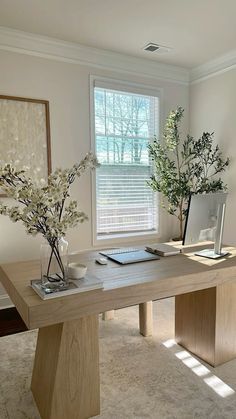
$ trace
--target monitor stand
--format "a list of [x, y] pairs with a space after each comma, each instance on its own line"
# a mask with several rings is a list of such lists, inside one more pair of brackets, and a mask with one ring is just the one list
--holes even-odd
[[222, 251], [222, 242], [223, 232], [225, 213], [226, 204], [225, 203], [223, 204], [219, 204], [217, 216], [217, 223], [216, 227], [215, 240], [214, 249], [205, 249], [201, 251], [195, 253], [195, 255], [212, 259], [216, 259], [224, 257], [230, 253]]
[[205, 249], [201, 251], [195, 253], [195, 255], [207, 258], [214, 259], [218, 259], [226, 256], [230, 253], [228, 252], [222, 252], [221, 250], [221, 253], [216, 253], [214, 249]]

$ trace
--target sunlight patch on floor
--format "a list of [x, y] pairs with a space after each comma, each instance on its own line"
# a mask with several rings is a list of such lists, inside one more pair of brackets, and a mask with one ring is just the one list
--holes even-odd
[[177, 344], [175, 340], [174, 339], [170, 339], [164, 342], [163, 341], [163, 345], [167, 348], [170, 348]]
[[[204, 383], [208, 385], [215, 393], [224, 398], [228, 397], [235, 393], [235, 391], [218, 377], [212, 373], [210, 369], [205, 366], [195, 358], [186, 350], [181, 350], [176, 352], [175, 351], [175, 356], [182, 361], [184, 365], [185, 365], [192, 370], [192, 372], [198, 376], [203, 378]], [[167, 349], [172, 348], [177, 344], [174, 339], [170, 339], [162, 343]]]

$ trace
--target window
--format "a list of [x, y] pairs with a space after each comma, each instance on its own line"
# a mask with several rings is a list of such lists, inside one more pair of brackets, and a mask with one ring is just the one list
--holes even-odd
[[110, 87], [104, 82], [97, 81], [94, 87], [95, 146], [96, 154], [101, 165], [96, 172], [96, 238], [110, 237], [117, 235], [129, 235], [133, 233], [149, 233], [157, 231], [157, 197], [146, 183], [152, 172], [152, 166], [148, 154], [147, 145], [154, 135], [158, 135], [159, 121], [159, 101], [157, 96], [137, 93], [135, 89], [131, 89], [126, 86]]

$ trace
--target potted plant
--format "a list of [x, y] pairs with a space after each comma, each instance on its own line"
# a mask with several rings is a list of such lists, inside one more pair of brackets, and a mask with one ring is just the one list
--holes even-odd
[[179, 107], [174, 111], [170, 112], [165, 125], [162, 143], [155, 137], [153, 142], [148, 145], [150, 158], [153, 160], [154, 172], [147, 184], [154, 190], [162, 193], [162, 206], [167, 209], [168, 213], [177, 217], [179, 224], [179, 235], [178, 239], [182, 241], [188, 199], [191, 193], [207, 193], [225, 190], [226, 186], [219, 176], [226, 168], [229, 164], [229, 158], [224, 159], [218, 145], [214, 146], [213, 141], [214, 133], [204, 132], [200, 138], [196, 140], [188, 134], [185, 139], [181, 141], [180, 130], [180, 124], [184, 114], [184, 109]]
[[70, 187], [77, 177], [78, 179], [84, 171], [89, 168], [94, 169], [98, 164], [96, 157], [92, 153], [88, 153], [80, 163], [76, 164], [70, 169], [58, 169], [48, 177], [48, 184], [38, 185], [29, 178], [26, 177], [24, 170], [18, 170], [9, 164], [7, 164], [0, 169], [0, 186], [8, 197], [12, 198], [17, 201], [20, 205], [10, 207], [6, 205], [0, 204], [0, 214], [9, 216], [13, 222], [21, 221], [24, 225], [27, 233], [34, 236], [39, 233], [45, 238], [44, 243], [41, 247], [41, 269], [42, 287], [46, 291], [61, 289], [66, 289], [68, 285], [67, 276], [67, 260], [68, 244], [64, 239], [66, 232], [69, 227], [74, 227], [88, 219], [85, 213], [78, 209], [77, 201], [71, 200], [68, 204], [67, 201], [70, 196]]

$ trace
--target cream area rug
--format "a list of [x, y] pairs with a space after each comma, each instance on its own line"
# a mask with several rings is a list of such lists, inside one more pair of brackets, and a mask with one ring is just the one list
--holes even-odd
[[[181, 419], [204, 418], [211, 419], [236, 418], [236, 360], [227, 363], [214, 369], [205, 364], [174, 343], [174, 300], [170, 299], [154, 303], [154, 336], [146, 339], [139, 335], [138, 324], [138, 306], [116, 311], [115, 320], [105, 322], [100, 320], [100, 356], [101, 378], [101, 415], [95, 417], [102, 419], [130, 419], [134, 418], [145, 419]], [[40, 419], [30, 389], [30, 382], [37, 335], [36, 330], [6, 337], [0, 338], [0, 419]]]

